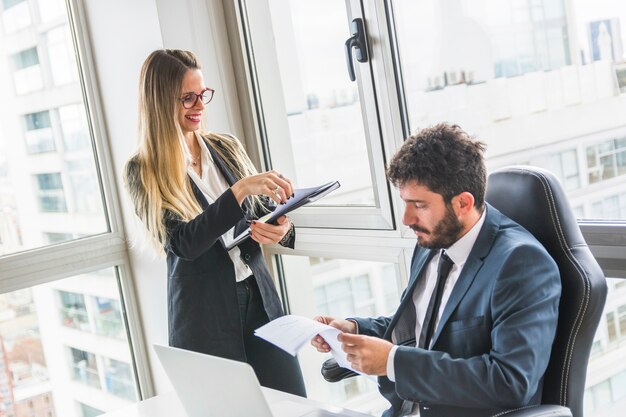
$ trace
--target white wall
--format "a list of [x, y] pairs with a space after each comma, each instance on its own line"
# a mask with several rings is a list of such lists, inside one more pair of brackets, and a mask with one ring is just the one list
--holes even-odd
[[222, 8], [219, 0], [194, 0], [182, 1], [160, 0], [86, 0], [87, 17], [106, 126], [123, 214], [124, 223], [131, 248], [130, 259], [144, 333], [157, 394], [170, 391], [171, 387], [152, 349], [152, 343], [167, 344], [166, 275], [165, 259], [155, 257], [150, 248], [144, 244], [142, 229], [125, 194], [121, 180], [124, 163], [136, 148], [137, 92], [138, 76], [142, 63], [151, 51], [162, 47], [193, 50], [198, 56], [203, 66], [205, 83], [216, 90], [216, 96], [205, 112], [205, 126], [211, 130], [234, 133], [241, 136], [242, 130], [234, 77], [227, 40]]

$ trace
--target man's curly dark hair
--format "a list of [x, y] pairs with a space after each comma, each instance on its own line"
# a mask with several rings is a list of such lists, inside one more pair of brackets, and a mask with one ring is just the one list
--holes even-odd
[[472, 138], [457, 125], [452, 125], [445, 123], [441, 123], [434, 126], [420, 130], [417, 134], [410, 136], [404, 143], [400, 149], [393, 157], [387, 170], [387, 177], [394, 186], [399, 187], [413, 181], [420, 185], [428, 187], [431, 191], [442, 195], [446, 203], [450, 203], [453, 197], [463, 192], [469, 192], [474, 196], [476, 209], [482, 210], [484, 205], [486, 182], [486, 168], [484, 158], [485, 144]]

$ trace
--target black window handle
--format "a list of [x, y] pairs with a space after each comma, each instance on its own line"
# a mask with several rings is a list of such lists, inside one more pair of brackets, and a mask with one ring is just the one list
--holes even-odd
[[357, 61], [363, 63], [368, 61], [367, 44], [363, 21], [361, 18], [354, 18], [351, 23], [351, 30], [352, 36], [346, 40], [345, 45], [346, 61], [351, 82], [356, 80], [356, 79], [352, 54], [352, 48], [355, 48], [355, 53]]

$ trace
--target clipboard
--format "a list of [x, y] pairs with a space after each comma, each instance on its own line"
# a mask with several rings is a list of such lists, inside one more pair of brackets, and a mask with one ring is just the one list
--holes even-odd
[[[315, 187], [295, 189], [293, 197], [287, 200], [286, 204], [280, 205], [272, 212], [256, 220], [260, 222], [275, 224], [280, 217], [298, 208], [320, 199], [341, 186], [338, 181], [331, 181], [331, 182]], [[245, 240], [250, 237], [250, 229], [248, 228], [237, 236], [234, 239], [229, 245], [225, 245], [225, 249], [229, 250], [236, 246]]]

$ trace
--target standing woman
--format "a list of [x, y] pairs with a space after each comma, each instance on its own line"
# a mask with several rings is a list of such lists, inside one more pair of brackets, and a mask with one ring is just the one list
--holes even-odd
[[295, 237], [293, 225], [284, 215], [275, 226], [258, 222], [251, 224], [251, 237], [228, 252], [225, 248], [233, 238], [248, 227], [248, 222], [268, 212], [276, 204], [284, 203], [293, 193], [291, 182], [274, 170], [258, 174], [238, 140], [230, 135], [200, 131], [202, 114], [215, 91], [206, 87], [196, 56], [187, 50], [156, 50], [146, 59], [141, 70], [139, 92], [139, 148], [125, 166], [124, 181], [138, 215], [156, 246], [166, 254], [168, 282], [168, 320], [169, 342], [171, 346], [247, 362], [252, 365], [262, 385], [302, 396], [306, 395], [300, 367], [295, 358], [252, 334], [255, 329], [284, 314], [279, 297], [262, 256], [260, 244], [276, 243], [293, 248]]

